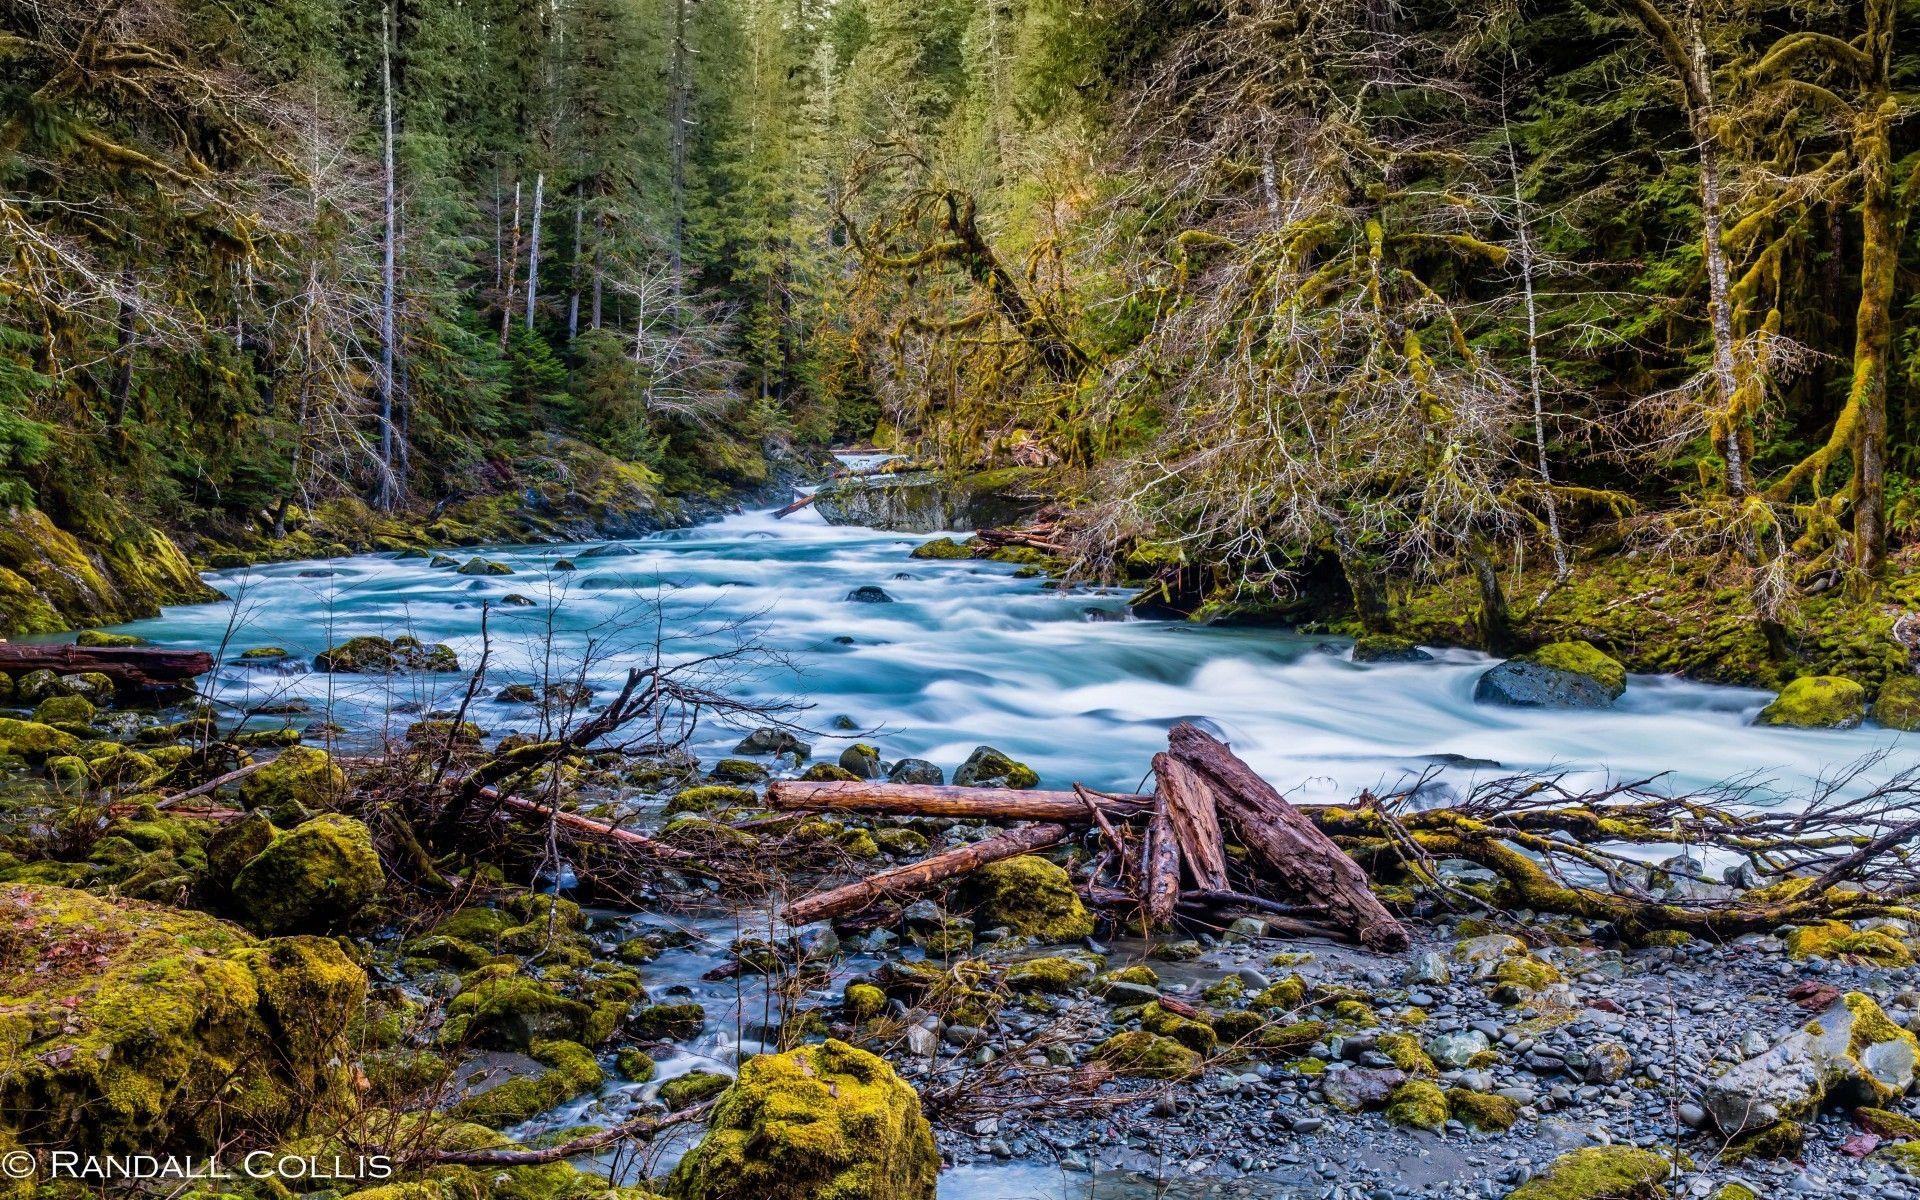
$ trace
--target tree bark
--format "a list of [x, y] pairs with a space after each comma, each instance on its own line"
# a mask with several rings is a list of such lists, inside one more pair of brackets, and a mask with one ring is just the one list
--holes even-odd
[[[970, 820], [1046, 821], [1069, 825], [1086, 825], [1093, 820], [1085, 801], [1075, 792], [989, 789], [949, 786], [844, 781], [818, 782], [783, 780], [770, 783], [766, 796], [767, 807], [777, 810], [843, 810], [879, 815], [905, 815], [956, 818]], [[1096, 797], [1108, 815], [1125, 818], [1148, 810], [1154, 802], [1151, 796]]]
[[1167, 928], [1172, 922], [1180, 896], [1180, 851], [1171, 821], [1163, 803], [1156, 807], [1149, 821], [1143, 845], [1141, 868], [1142, 914], [1149, 929]]
[[544, 184], [544, 171], [537, 174], [529, 240], [529, 266], [527, 282], [525, 327], [528, 332], [532, 332], [536, 313]]
[[384, 217], [382, 260], [382, 293], [380, 323], [381, 359], [380, 386], [380, 435], [381, 477], [377, 493], [378, 508], [390, 511], [398, 504], [399, 490], [394, 471], [395, 331], [397, 241], [393, 98], [391, 63], [391, 14], [388, 7], [382, 6], [382, 76], [384, 113], [383, 166]]
[[[1068, 836], [1066, 826], [1042, 822], [1011, 831], [840, 887], [798, 899], [787, 906], [783, 917], [790, 927], [852, 914], [887, 898], [917, 894], [949, 878], [965, 875], [985, 865], [1026, 854], [1054, 845]], [[1075, 798], [1084, 818], [1088, 810]]]
[[521, 231], [521, 212], [522, 182], [517, 178], [514, 187], [514, 201], [511, 244], [506, 263], [504, 292], [502, 298], [500, 338], [500, 347], [503, 352], [507, 349], [513, 312]]
[[0, 642], [0, 672], [16, 674], [44, 668], [63, 674], [92, 671], [108, 675], [119, 687], [143, 690], [169, 690], [184, 686], [192, 679], [214, 668], [213, 656], [205, 651], [133, 647], [107, 648], [70, 645], [24, 644]]
[[1229, 890], [1224, 844], [1219, 824], [1215, 798], [1207, 783], [1188, 766], [1166, 753], [1155, 754], [1152, 763], [1162, 803], [1159, 811], [1164, 813], [1189, 876], [1197, 888], [1204, 891], [1220, 892]]
[[1211, 783], [1221, 813], [1231, 821], [1248, 849], [1271, 879], [1324, 909], [1329, 920], [1352, 931], [1362, 944], [1380, 951], [1402, 951], [1410, 943], [1406, 931], [1370, 891], [1365, 872], [1304, 815], [1221, 743], [1190, 723], [1180, 722], [1170, 733], [1171, 754]]

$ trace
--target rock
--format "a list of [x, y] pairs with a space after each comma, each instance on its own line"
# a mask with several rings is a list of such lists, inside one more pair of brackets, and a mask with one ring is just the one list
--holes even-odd
[[508, 594], [500, 598], [499, 603], [505, 606], [518, 607], [537, 607], [537, 601], [523, 594], [517, 592]]
[[906, 758], [895, 763], [887, 774], [888, 782], [927, 785], [941, 785], [946, 781], [942, 768], [927, 760], [919, 758]]
[[[591, 1051], [574, 1041], [536, 1041], [526, 1051], [531, 1058], [549, 1068], [535, 1076], [518, 1076], [461, 1099], [450, 1109], [454, 1117], [496, 1127], [519, 1124], [603, 1084], [605, 1075]], [[650, 1076], [653, 1060], [635, 1050], [645, 1062]], [[622, 1061], [622, 1066], [640, 1066]]]
[[385, 880], [368, 828], [354, 817], [326, 813], [278, 835], [234, 876], [231, 887], [233, 902], [249, 927], [268, 933], [299, 931], [325, 932], [347, 926], [380, 894]]
[[1198, 1073], [1201, 1059], [1198, 1053], [1176, 1041], [1144, 1030], [1134, 1030], [1113, 1035], [1095, 1049], [1094, 1057], [1123, 1076], [1170, 1080], [1187, 1078]]
[[14, 682], [15, 699], [22, 704], [34, 704], [48, 697], [65, 694], [65, 690], [57, 673], [44, 668], [26, 672], [18, 676]]
[[1092, 935], [1094, 925], [1064, 869], [1038, 856], [1022, 856], [983, 866], [970, 878], [968, 888], [975, 904], [974, 919], [984, 929], [1003, 925], [1013, 933], [1049, 942], [1072, 941]]
[[1486, 1133], [1504, 1132], [1518, 1121], [1521, 1103], [1511, 1096], [1462, 1088], [1452, 1088], [1445, 1093], [1449, 1115], [1477, 1132]]
[[584, 1003], [561, 995], [554, 986], [519, 973], [513, 966], [482, 966], [449, 1005], [438, 1038], [443, 1045], [470, 1044], [482, 1048], [523, 1050], [542, 1040], [580, 1040], [585, 1037], [593, 1011]]
[[288, 747], [268, 764], [238, 783], [238, 799], [243, 807], [264, 812], [289, 824], [299, 818], [282, 816], [332, 808], [346, 793], [347, 781], [344, 773], [325, 750], [302, 746]]
[[787, 730], [771, 727], [764, 727], [752, 731], [734, 747], [733, 753], [739, 755], [772, 756], [791, 755], [796, 762], [803, 762], [811, 757], [812, 747]]
[[862, 603], [893, 603], [895, 599], [882, 588], [876, 585], [864, 585], [854, 589], [847, 594], [846, 599], [851, 602]]
[[1320, 1078], [1328, 1103], [1345, 1112], [1354, 1113], [1386, 1104], [1395, 1090], [1408, 1080], [1406, 1073], [1396, 1068], [1353, 1067], [1343, 1070], [1329, 1070]]
[[878, 987], [869, 983], [850, 983], [843, 993], [843, 1008], [849, 1018], [856, 1022], [865, 1022], [876, 1018], [884, 1012], [887, 1006], [887, 995]]
[[1784, 945], [1789, 958], [1796, 961], [1817, 957], [1852, 962], [1866, 962], [1881, 966], [1899, 968], [1913, 965], [1913, 955], [1905, 943], [1888, 932], [1876, 929], [1857, 930], [1842, 921], [1823, 921], [1796, 927], [1786, 934]]
[[820, 486], [813, 506], [829, 524], [848, 524], [901, 532], [922, 533], [969, 530], [1019, 524], [1038, 508], [1040, 501], [1034, 486], [1045, 472], [1038, 469], [1008, 468], [955, 477], [923, 470], [845, 477]]
[[1557, 642], [1499, 664], [1482, 675], [1475, 686], [1474, 701], [1522, 707], [1597, 708], [1610, 706], [1625, 690], [1626, 673], [1623, 665], [1586, 642]]
[[681, 1111], [727, 1090], [734, 1082], [732, 1078], [720, 1073], [696, 1070], [666, 1081], [660, 1086], [658, 1094], [661, 1101], [671, 1111]]
[[677, 1200], [814, 1200], [933, 1200], [941, 1160], [929, 1124], [921, 1112], [917, 1094], [881, 1058], [831, 1039], [819, 1044], [750, 1059], [713, 1109], [707, 1135], [676, 1167], [665, 1190]]
[[1491, 1044], [1487, 1035], [1477, 1029], [1436, 1034], [1426, 1040], [1424, 1047], [1429, 1055], [1438, 1066], [1449, 1069], [1464, 1069], [1474, 1057], [1490, 1049]]
[[146, 639], [134, 635], [114, 633], [95, 630], [83, 630], [77, 634], [75, 641], [78, 646], [97, 648], [122, 648], [140, 646], [147, 644]]
[[116, 684], [110, 675], [95, 670], [58, 676], [63, 695], [84, 698], [96, 704], [104, 706], [110, 703], [116, 693]]
[[858, 743], [844, 749], [838, 759], [838, 766], [858, 780], [872, 780], [880, 778], [883, 773], [878, 749], [869, 744]]
[[972, 787], [989, 787], [1000, 786], [1016, 789], [1034, 788], [1039, 784], [1039, 777], [1032, 769], [990, 746], [983, 745], [976, 748], [953, 776], [955, 786]]
[[1583, 1076], [1589, 1083], [1610, 1084], [1623, 1079], [1634, 1063], [1632, 1053], [1626, 1046], [1614, 1041], [1600, 1041], [1592, 1044], [1586, 1049], [1587, 1065]]
[[32, 761], [41, 761], [51, 756], [71, 753], [79, 747], [79, 741], [74, 735], [40, 722], [0, 717], [0, 755], [12, 755]]
[[1808, 676], [1793, 680], [1753, 719], [1756, 725], [1808, 728], [1851, 729], [1861, 724], [1866, 714], [1865, 689], [1851, 680], [1836, 676]]
[[1389, 1096], [1386, 1111], [1387, 1120], [1395, 1124], [1438, 1132], [1444, 1128], [1449, 1118], [1448, 1096], [1436, 1085], [1424, 1079], [1414, 1079], [1399, 1085]]
[[1555, 1159], [1543, 1173], [1509, 1192], [1506, 1200], [1650, 1200], [1666, 1194], [1661, 1186], [1672, 1170], [1668, 1160], [1656, 1152], [1623, 1146], [1605, 1146], [1576, 1149]]
[[8, 930], [6, 955], [0, 957], [0, 993], [8, 997], [7, 1035], [0, 1038], [0, 1140], [97, 1153], [153, 1152], [208, 1153], [244, 1132], [277, 1140], [352, 1100], [346, 1032], [365, 995], [366, 975], [331, 941], [309, 938], [256, 940], [235, 926], [195, 912], [100, 897], [56, 887], [0, 885], [0, 922]]
[[1890, 677], [1882, 684], [1881, 689], [1872, 706], [1872, 719], [1883, 727], [1905, 731], [1920, 730], [1920, 675], [1903, 674]]
[[41, 702], [34, 708], [32, 716], [34, 721], [58, 727], [76, 727], [84, 734], [85, 729], [94, 719], [96, 712], [94, 704], [83, 696], [76, 694], [68, 694], [49, 697]]
[[391, 640], [377, 636], [353, 637], [314, 657], [314, 670], [322, 672], [371, 674], [387, 674], [412, 671], [433, 672], [451, 672], [459, 670], [457, 654], [445, 644], [425, 645], [416, 638], [405, 636]]
[[476, 556], [471, 558], [457, 569], [456, 573], [465, 576], [505, 576], [515, 574], [513, 568], [503, 563]]
[[677, 1040], [693, 1037], [706, 1023], [705, 1007], [697, 1003], [683, 1002], [678, 1003], [648, 1004], [635, 1009], [627, 1017], [627, 1027], [638, 1037], [650, 1040]]
[[539, 697], [531, 685], [524, 683], [513, 683], [505, 686], [494, 696], [495, 701], [500, 703], [523, 704], [535, 703]]
[[1813, 1115], [1825, 1101], [1880, 1108], [1906, 1092], [1914, 1080], [1920, 1047], [1913, 1034], [1894, 1025], [1873, 1000], [1860, 992], [1844, 993], [1804, 1025], [1759, 1056], [1739, 1064], [1705, 1084], [1700, 1101], [1723, 1133], [1731, 1137], [1785, 1120], [1798, 1120]]
[[1403, 976], [1403, 982], [1412, 985], [1422, 985], [1447, 986], [1451, 981], [1452, 977], [1445, 953], [1427, 947], [1410, 953], [1408, 966]]
[[1086, 985], [1095, 973], [1095, 965], [1083, 959], [1053, 956], [1025, 960], [1012, 966], [1006, 976], [1006, 985], [1014, 991], [1064, 994]]
[[917, 559], [948, 560], [967, 559], [973, 555], [970, 546], [956, 541], [952, 538], [943, 536], [920, 544], [911, 551], [910, 557]]
[[1111, 1006], [1122, 1007], [1149, 1004], [1159, 999], [1160, 994], [1157, 988], [1149, 985], [1121, 980], [1111, 980], [1103, 983], [1100, 988], [1100, 994]]
[[1433, 656], [1409, 639], [1388, 635], [1363, 635], [1355, 640], [1352, 652], [1352, 661], [1359, 663], [1388, 662], [1418, 662], [1431, 661]]

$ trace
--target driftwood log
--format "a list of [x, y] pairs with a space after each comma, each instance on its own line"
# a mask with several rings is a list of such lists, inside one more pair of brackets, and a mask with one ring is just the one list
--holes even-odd
[[[887, 898], [921, 893], [945, 880], [968, 874], [984, 865], [1027, 854], [1057, 844], [1069, 834], [1066, 826], [1043, 822], [1022, 827], [836, 888], [790, 902], [783, 915], [791, 927], [851, 914]], [[1083, 821], [1087, 815], [1084, 805], [1080, 808]]]
[[1264, 873], [1286, 891], [1319, 905], [1330, 922], [1353, 931], [1363, 945], [1382, 951], [1401, 951], [1411, 943], [1406, 931], [1371, 891], [1365, 872], [1302, 812], [1290, 804], [1223, 744], [1191, 723], [1181, 722], [1170, 732], [1171, 755], [1207, 782], [1221, 813], [1232, 823], [1250, 854], [1259, 861]]
[[16, 675], [45, 668], [59, 674], [95, 672], [108, 676], [121, 690], [164, 691], [182, 688], [215, 666], [212, 654], [197, 650], [175, 650], [144, 647], [85, 647], [68, 644], [25, 644], [0, 642], [0, 672]]
[[1163, 929], [1170, 925], [1175, 915], [1180, 895], [1181, 856], [1177, 840], [1165, 803], [1156, 806], [1149, 820], [1142, 848], [1141, 879], [1141, 912], [1149, 928]]
[[813, 503], [818, 497], [818, 492], [806, 494], [775, 510], [772, 515], [775, 519], [779, 519], [805, 508]]
[[1229, 889], [1224, 842], [1219, 824], [1216, 802], [1205, 782], [1187, 765], [1165, 752], [1153, 757], [1153, 767], [1166, 815], [1182, 859], [1195, 887], [1203, 891], [1222, 892]]
[[[970, 820], [1041, 821], [1082, 826], [1093, 821], [1087, 799], [1075, 791], [1014, 790], [851, 781], [814, 782], [782, 780], [768, 785], [767, 807], [777, 810], [842, 810], [874, 815], [941, 817]], [[1089, 793], [1093, 800], [1111, 819], [1122, 819], [1150, 811], [1154, 804], [1153, 796]]]

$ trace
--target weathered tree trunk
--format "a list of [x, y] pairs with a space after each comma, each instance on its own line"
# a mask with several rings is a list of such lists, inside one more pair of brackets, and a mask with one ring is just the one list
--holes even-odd
[[514, 302], [521, 231], [521, 212], [522, 182], [517, 178], [514, 187], [514, 197], [511, 245], [506, 263], [505, 282], [501, 305], [500, 349], [504, 352], [508, 345]]
[[1173, 826], [1164, 804], [1157, 805], [1148, 824], [1142, 850], [1141, 874], [1142, 914], [1148, 929], [1160, 929], [1171, 925], [1180, 896], [1180, 852]]
[[544, 172], [539, 172], [536, 178], [536, 186], [529, 238], [529, 267], [527, 281], [525, 327], [530, 334], [533, 330], [538, 294], [538, 281], [544, 185]]
[[[766, 796], [767, 807], [777, 810], [843, 810], [878, 815], [907, 815], [978, 820], [1047, 821], [1069, 825], [1085, 825], [1093, 821], [1086, 802], [1076, 792], [988, 789], [951, 786], [844, 781], [818, 782], [783, 780], [770, 783]], [[1108, 815], [1123, 818], [1149, 810], [1153, 803], [1153, 796], [1101, 796], [1095, 798]]]
[[1371, 892], [1364, 871], [1297, 809], [1232, 753], [1227, 746], [1190, 723], [1182, 721], [1170, 733], [1171, 754], [1209, 781], [1222, 814], [1231, 820], [1247, 848], [1273, 880], [1324, 909], [1329, 920], [1351, 930], [1362, 944], [1381, 951], [1398, 951], [1410, 944], [1406, 931]]
[[[1064, 825], [1042, 822], [1014, 830], [840, 887], [790, 902], [783, 915], [788, 925], [797, 926], [851, 914], [887, 898], [917, 894], [947, 879], [965, 875], [985, 865], [1041, 850], [1066, 838], [1068, 831]], [[1088, 810], [1075, 798], [1084, 817]]]
[[399, 489], [394, 469], [395, 331], [397, 241], [393, 98], [391, 63], [391, 13], [389, 7], [382, 6], [382, 75], [384, 115], [383, 164], [384, 220], [382, 259], [382, 293], [380, 323], [381, 359], [380, 381], [380, 455], [381, 477], [377, 493], [377, 507], [391, 511], [399, 501]]
[[167, 690], [184, 686], [192, 679], [214, 668], [213, 655], [200, 650], [175, 650], [141, 647], [84, 647], [73, 645], [21, 644], [0, 642], [0, 672], [16, 674], [44, 668], [60, 674], [97, 672], [110, 676], [119, 687], [149, 690]]
[[670, 137], [672, 214], [669, 252], [672, 289], [676, 300], [682, 294], [686, 221], [687, 150], [687, 128], [690, 108], [689, 47], [687, 30], [688, 0], [675, 0], [673, 40], [671, 58]]
[[558, 825], [575, 832], [609, 840], [662, 858], [684, 860], [694, 857], [689, 851], [670, 846], [639, 833], [504, 793], [490, 786], [478, 790], [479, 796], [518, 815], [552, 820]]
[[1219, 825], [1215, 798], [1207, 783], [1190, 768], [1168, 753], [1155, 754], [1152, 763], [1162, 803], [1159, 811], [1164, 813], [1177, 844], [1180, 858], [1197, 889], [1216, 892], [1229, 890], [1224, 843]]
[[578, 337], [581, 298], [580, 279], [580, 260], [583, 246], [582, 231], [584, 202], [577, 193], [576, 198], [572, 253], [570, 264], [570, 292], [568, 310], [568, 339], [570, 343]]

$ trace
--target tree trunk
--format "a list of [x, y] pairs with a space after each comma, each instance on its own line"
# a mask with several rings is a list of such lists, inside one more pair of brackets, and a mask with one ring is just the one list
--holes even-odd
[[1161, 800], [1159, 811], [1164, 813], [1178, 847], [1180, 858], [1196, 888], [1208, 891], [1229, 890], [1224, 843], [1219, 825], [1215, 798], [1206, 782], [1182, 762], [1165, 753], [1155, 754], [1152, 762]]
[[140, 690], [170, 690], [184, 686], [192, 679], [213, 669], [213, 656], [205, 651], [134, 647], [84, 647], [67, 644], [28, 644], [0, 642], [0, 671], [15, 675], [44, 668], [62, 675], [83, 672], [97, 672], [110, 676], [119, 687]]
[[1041, 822], [1014, 830], [915, 863], [880, 873], [842, 887], [804, 897], [789, 904], [782, 917], [790, 927], [831, 919], [860, 911], [884, 899], [918, 894], [945, 880], [967, 874], [983, 866], [1043, 849], [1064, 839], [1069, 831], [1062, 825]]
[[521, 230], [521, 214], [522, 182], [516, 178], [514, 189], [513, 215], [511, 244], [506, 266], [505, 288], [502, 298], [500, 335], [500, 347], [503, 352], [507, 349], [513, 313]]
[[1222, 743], [1190, 723], [1181, 722], [1170, 733], [1171, 754], [1211, 783], [1222, 814], [1232, 821], [1242, 841], [1270, 878], [1324, 909], [1329, 920], [1351, 930], [1362, 944], [1380, 951], [1400, 951], [1410, 943], [1406, 931], [1371, 892], [1365, 873], [1302, 813], [1287, 802]]
[[579, 283], [582, 241], [583, 201], [576, 197], [572, 253], [570, 264], [570, 279], [571, 285], [568, 309], [568, 339], [570, 343], [578, 337], [581, 295]]
[[687, 37], [687, 20], [689, 0], [675, 0], [673, 41], [671, 58], [670, 135], [672, 207], [670, 245], [670, 268], [673, 293], [676, 299], [682, 294], [684, 265], [683, 261], [686, 221], [687, 128], [689, 113], [689, 47]]
[[1895, 19], [1894, 0], [1870, 0], [1863, 43], [1870, 62], [1868, 85], [1855, 126], [1855, 152], [1862, 178], [1862, 256], [1853, 371], [1848, 404], [1858, 412], [1854, 430], [1853, 539], [1855, 566], [1866, 575], [1877, 574], [1883, 565], [1886, 551], [1885, 498], [1888, 375], [1893, 346], [1893, 315], [1897, 269], [1905, 227], [1895, 194], [1891, 120], [1897, 108], [1891, 93], [1891, 58]]
[[1180, 896], [1180, 850], [1175, 832], [1163, 800], [1155, 809], [1149, 821], [1142, 847], [1142, 860], [1140, 867], [1143, 917], [1148, 929], [1164, 929], [1172, 923]]
[[394, 472], [395, 288], [396, 238], [394, 127], [391, 62], [391, 7], [382, 6], [383, 162], [384, 222], [382, 261], [382, 294], [380, 324], [381, 358], [380, 385], [380, 458], [381, 474], [376, 503], [381, 510], [390, 511], [398, 504], [398, 487]]
[[529, 257], [527, 282], [525, 328], [530, 334], [533, 330], [538, 294], [538, 280], [544, 184], [544, 172], [539, 172], [536, 178], [536, 186], [529, 238]]
[[[1047, 821], [1078, 826], [1092, 821], [1086, 802], [1076, 792], [990, 789], [951, 786], [842, 781], [818, 782], [779, 780], [767, 786], [766, 805], [773, 810], [852, 811], [875, 815], [947, 817], [969, 820]], [[1100, 797], [1095, 798], [1108, 815], [1122, 819], [1147, 810], [1154, 802], [1151, 796]]]

